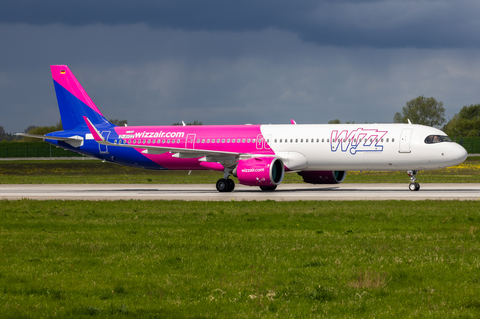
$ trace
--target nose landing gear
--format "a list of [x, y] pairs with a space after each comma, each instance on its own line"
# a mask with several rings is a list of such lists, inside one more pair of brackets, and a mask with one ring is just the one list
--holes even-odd
[[410, 182], [409, 187], [410, 191], [417, 191], [420, 189], [420, 185], [417, 181], [416, 183], [416, 174], [419, 172], [416, 170], [410, 170], [406, 172], [410, 177]]

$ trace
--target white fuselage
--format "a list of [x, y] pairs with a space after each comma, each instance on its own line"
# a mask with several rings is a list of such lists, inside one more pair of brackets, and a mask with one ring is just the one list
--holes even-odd
[[450, 142], [445, 142], [429, 144], [425, 143], [426, 137], [432, 135], [447, 135], [438, 129], [420, 125], [404, 124], [329, 124], [327, 125], [261, 125], [261, 132], [274, 152], [283, 158], [286, 166], [291, 170], [370, 170], [383, 171], [436, 169], [460, 164], [466, 159], [467, 153], [463, 147], [456, 143]]

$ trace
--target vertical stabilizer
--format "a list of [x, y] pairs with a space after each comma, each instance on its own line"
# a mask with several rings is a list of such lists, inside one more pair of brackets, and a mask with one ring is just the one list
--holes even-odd
[[64, 130], [70, 130], [78, 127], [81, 128], [88, 128], [83, 118], [83, 117], [87, 117], [93, 125], [100, 126], [107, 125], [112, 126], [103, 116], [70, 70], [67, 65], [52, 65], [51, 70], [57, 98], [59, 108], [63, 127]]

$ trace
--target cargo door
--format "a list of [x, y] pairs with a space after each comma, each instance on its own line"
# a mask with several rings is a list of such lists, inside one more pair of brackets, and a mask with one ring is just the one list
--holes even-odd
[[[108, 153], [108, 146], [106, 145], [99, 144], [99, 150], [101, 154], [105, 154]], [[104, 137], [105, 141], [108, 141], [109, 136], [111, 132], [112, 131], [102, 131], [101, 134]]]

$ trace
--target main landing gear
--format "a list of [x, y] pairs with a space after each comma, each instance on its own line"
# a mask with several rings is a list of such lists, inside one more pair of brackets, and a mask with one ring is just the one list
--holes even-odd
[[417, 191], [420, 189], [420, 185], [417, 181], [416, 183], [416, 174], [419, 172], [416, 170], [410, 170], [406, 172], [410, 177], [410, 182], [409, 187], [410, 191]]
[[216, 184], [216, 187], [219, 192], [231, 192], [234, 190], [235, 186], [235, 185], [234, 181], [230, 179], [227, 177], [228, 178], [223, 178], [218, 180]]

